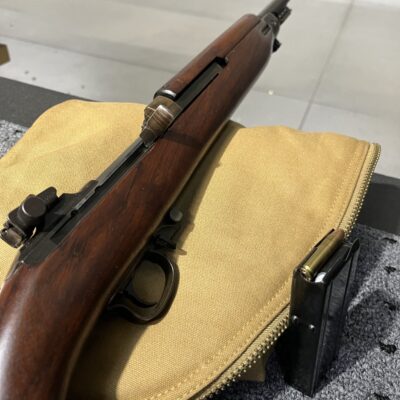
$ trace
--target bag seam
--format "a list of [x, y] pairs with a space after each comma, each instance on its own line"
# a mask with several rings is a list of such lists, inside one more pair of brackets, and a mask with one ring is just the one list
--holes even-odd
[[[181, 381], [167, 389], [154, 395], [145, 398], [144, 400], [153, 400], [174, 391], [192, 378], [194, 375], [207, 366], [220, 356], [224, 351], [247, 327], [253, 323], [278, 296], [285, 288], [285, 287], [292, 278], [291, 275], [282, 285], [273, 296], [255, 315], [252, 319], [248, 320], [236, 334], [227, 341], [221, 349], [198, 367], [185, 378]], [[326, 229], [332, 214], [338, 203], [341, 195], [344, 195], [349, 189], [346, 190], [350, 182], [350, 177], [352, 181], [356, 173], [350, 174], [348, 173], [355, 162], [361, 160], [362, 152], [358, 156], [354, 157], [348, 165], [346, 169], [345, 175], [347, 178], [343, 180], [339, 190], [333, 201], [332, 205], [329, 210], [323, 226], [319, 232], [317, 238], [313, 243], [317, 240]], [[194, 389], [204, 385], [221, 367], [220, 365], [219, 367], [214, 369], [212, 373], [200, 382]], [[245, 342], [251, 339], [265, 322], [263, 320], [246, 338]], [[176, 399], [181, 400], [191, 392], [193, 391], [193, 387]], [[358, 142], [355, 152], [360, 152], [361, 146], [365, 142]], [[229, 355], [228, 357], [224, 358], [223, 363], [233, 356]], [[287, 297], [284, 304], [288, 303]], [[357, 170], [359, 175], [360, 170]]]

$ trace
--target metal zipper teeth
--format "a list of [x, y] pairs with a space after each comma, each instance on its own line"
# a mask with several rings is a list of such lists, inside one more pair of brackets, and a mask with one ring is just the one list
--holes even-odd
[[373, 174], [381, 153], [381, 145], [373, 143], [371, 146], [364, 163], [365, 168], [363, 167], [360, 174], [360, 177], [357, 183], [351, 202], [338, 227], [344, 230], [346, 238], [348, 238], [352, 231], [358, 218], [364, 202], [368, 187], [369, 187]]
[[246, 352], [239, 357], [239, 361], [242, 357], [244, 360], [237, 365], [237, 366], [223, 374], [223, 379], [219, 378], [217, 382], [206, 388], [204, 392], [198, 397], [195, 398], [199, 400], [209, 399], [220, 392], [233, 383], [251, 368], [262, 356], [268, 352], [277, 340], [286, 329], [288, 327], [289, 319], [289, 306], [287, 306], [274, 320], [267, 329], [270, 331], [265, 338], [261, 339], [259, 343], [257, 343], [256, 348], [251, 350], [249, 354]]
[[[206, 389], [198, 398], [198, 400], [209, 399], [220, 392], [233, 383], [243, 374], [255, 364], [259, 358], [269, 350], [289, 325], [289, 306], [287, 306], [275, 319], [271, 325], [276, 325], [271, 328], [271, 332], [246, 358], [246, 351], [241, 357], [246, 359], [231, 371], [221, 380], [219, 380]], [[354, 193], [347, 209], [338, 227], [343, 229], [346, 233], [347, 238], [353, 229], [358, 217], [364, 201], [370, 182], [381, 152], [381, 147], [377, 144], [372, 144], [370, 148], [371, 152], [368, 152], [361, 171]]]

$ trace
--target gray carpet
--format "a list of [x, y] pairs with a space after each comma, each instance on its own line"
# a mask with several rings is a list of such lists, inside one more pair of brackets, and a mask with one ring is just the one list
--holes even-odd
[[[351, 303], [338, 357], [322, 384], [322, 389], [313, 397], [319, 400], [332, 399], [371, 400], [400, 400], [400, 301], [399, 297], [400, 287], [400, 237], [358, 224], [353, 233], [353, 237], [360, 237], [361, 247], [359, 262], [354, 290], [355, 296]], [[286, 400], [298, 400], [306, 397], [285, 384], [276, 357], [272, 356], [267, 365], [267, 383], [238, 382], [214, 398], [220, 400], [259, 400], [263, 399]]]
[[[319, 400], [332, 399], [369, 400], [400, 400], [400, 301], [399, 297], [400, 287], [400, 237], [360, 225], [355, 228], [353, 236], [361, 239], [361, 249], [354, 291], [355, 295], [351, 303], [338, 358], [326, 375], [321, 389], [314, 398]], [[264, 383], [238, 382], [214, 398], [216, 400], [260, 400], [269, 399], [280, 400], [287, 399], [291, 400], [304, 399], [305, 397], [284, 383], [278, 363], [273, 355], [267, 364], [268, 380]], [[25, 128], [0, 120], [0, 158], [24, 134]]]
[[5, 155], [8, 150], [21, 138], [26, 130], [26, 128], [11, 123], [0, 119], [0, 158]]

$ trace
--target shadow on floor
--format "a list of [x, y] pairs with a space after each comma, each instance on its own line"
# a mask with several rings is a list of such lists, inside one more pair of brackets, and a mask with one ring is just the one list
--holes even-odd
[[400, 180], [395, 178], [384, 176], [385, 175], [374, 174], [370, 188], [365, 199], [363, 207], [359, 217], [359, 223], [394, 234], [400, 234]]

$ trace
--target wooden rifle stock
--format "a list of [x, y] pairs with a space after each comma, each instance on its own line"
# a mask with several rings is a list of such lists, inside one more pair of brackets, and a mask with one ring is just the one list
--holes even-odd
[[[0, 292], [0, 400], [52, 400], [65, 398], [71, 373], [83, 344], [94, 324], [160, 222], [222, 127], [265, 66], [273, 50], [276, 32], [262, 16], [246, 15], [225, 32], [162, 88], [157, 93], [176, 101], [188, 91], [196, 78], [216, 59], [224, 61], [218, 73], [170, 125], [165, 133], [148, 146], [142, 157], [127, 168], [102, 191], [77, 212], [63, 228], [63, 234], [56, 234], [55, 246], [45, 253], [33, 250], [27, 255], [19, 255]], [[25, 246], [28, 250], [32, 240], [28, 240]]]

